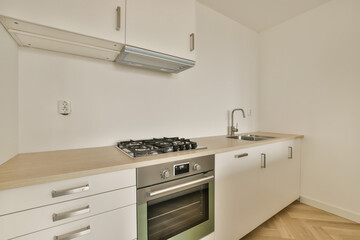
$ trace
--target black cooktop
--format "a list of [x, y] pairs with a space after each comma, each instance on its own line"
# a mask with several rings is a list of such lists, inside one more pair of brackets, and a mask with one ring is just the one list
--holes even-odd
[[139, 157], [159, 154], [171, 152], [191, 150], [194, 149], [203, 149], [207, 147], [199, 147], [196, 142], [192, 141], [189, 139], [174, 137], [169, 138], [163, 137], [165, 138], [157, 138], [142, 140], [136, 140], [122, 141], [117, 143], [117, 147], [122, 151], [131, 157]]

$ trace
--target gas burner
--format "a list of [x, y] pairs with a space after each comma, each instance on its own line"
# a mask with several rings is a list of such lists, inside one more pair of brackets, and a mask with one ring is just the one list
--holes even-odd
[[124, 141], [118, 142], [116, 147], [128, 155], [133, 158], [153, 155], [172, 152], [188, 150], [199, 149], [204, 149], [207, 147], [202, 147], [197, 145], [197, 143], [188, 139], [175, 137], [169, 138], [163, 137], [165, 138], [157, 138], [142, 140], [134, 140]]

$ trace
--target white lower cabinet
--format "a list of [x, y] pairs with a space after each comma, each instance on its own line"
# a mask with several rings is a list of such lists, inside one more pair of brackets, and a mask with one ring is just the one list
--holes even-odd
[[289, 141], [276, 143], [230, 152], [215, 155], [215, 240], [237, 240], [241, 238], [288, 205], [299, 197], [300, 191], [300, 140]]
[[102, 239], [113, 240], [117, 239], [126, 240], [132, 240], [137, 238], [136, 223], [136, 180], [135, 169], [129, 169], [120, 171], [67, 180], [56, 182], [0, 191], [0, 240], [18, 239], [25, 240], [58, 240], [73, 239], [81, 236], [81, 239], [88, 240], [98, 240]]
[[20, 237], [14, 239], [19, 240], [56, 240], [75, 239], [78, 237], [82, 240], [99, 240], [103, 239], [110, 240], [129, 240], [136, 239], [136, 204], [108, 212], [92, 217], [87, 218], [38, 232]]
[[[73, 221], [92, 216], [136, 203], [136, 186], [88, 197], [82, 198], [53, 205], [50, 205], [25, 211], [22, 211], [0, 217], [0, 225], [7, 231], [1, 231], [0, 235], [0, 239], [8, 239], [15, 236], [19, 236], [56, 226]], [[36, 221], [29, 221], [29, 219], [36, 219]]]
[[136, 173], [134, 168], [120, 171], [101, 174], [85, 177], [66, 180], [35, 185], [11, 189], [0, 191], [0, 216], [15, 212], [31, 209], [43, 206], [81, 198], [119, 189], [136, 185]]

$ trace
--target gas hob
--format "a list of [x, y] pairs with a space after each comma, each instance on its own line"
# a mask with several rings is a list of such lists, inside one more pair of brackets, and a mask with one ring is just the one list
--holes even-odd
[[203, 146], [198, 146], [197, 143], [188, 139], [176, 137], [169, 138], [163, 137], [165, 138], [157, 138], [142, 140], [136, 140], [122, 141], [117, 143], [116, 147], [129, 156], [133, 158], [160, 154], [172, 152], [183, 151], [198, 149], [207, 149]]

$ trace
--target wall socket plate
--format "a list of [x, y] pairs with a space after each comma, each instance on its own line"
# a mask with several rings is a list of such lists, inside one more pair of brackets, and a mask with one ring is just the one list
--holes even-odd
[[58, 102], [58, 113], [64, 115], [69, 115], [71, 112], [71, 103], [70, 101], [60, 100]]

